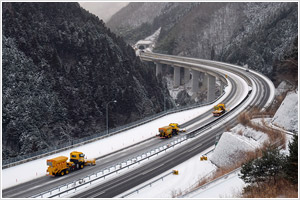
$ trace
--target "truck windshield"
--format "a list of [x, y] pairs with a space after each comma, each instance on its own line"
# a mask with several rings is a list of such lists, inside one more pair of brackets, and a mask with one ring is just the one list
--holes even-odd
[[84, 157], [85, 155], [84, 154], [80, 154], [79, 157]]
[[48, 161], [47, 160], [47, 165], [52, 167], [52, 162]]

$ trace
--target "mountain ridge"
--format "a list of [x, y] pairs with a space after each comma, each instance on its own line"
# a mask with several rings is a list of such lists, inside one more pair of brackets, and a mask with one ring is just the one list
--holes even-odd
[[[279, 60], [283, 59], [284, 53], [289, 50], [297, 36], [298, 32], [298, 4], [294, 2], [217, 2], [200, 2], [196, 3], [190, 2], [179, 3], [177, 7], [172, 3], [165, 4], [162, 13], [157, 13], [157, 17], [146, 22], [139, 26], [120, 31], [116, 27], [114, 31], [128, 42], [132, 44], [141, 39], [149, 35], [161, 26], [161, 34], [156, 45], [155, 52], [162, 53], [222, 61], [240, 65], [248, 64], [249, 68], [259, 71], [272, 78], [273, 65]], [[121, 24], [124, 16], [119, 18]]]
[[[106, 130], [106, 110], [108, 105], [109, 113], [109, 127], [111, 128], [132, 122], [163, 110], [164, 95], [166, 99], [166, 106], [170, 108], [173, 104], [164, 85], [156, 79], [154, 68], [142, 63], [135, 54], [134, 50], [105, 26], [102, 20], [80, 7], [78, 3], [16, 3], [5, 2], [3, 6], [2, 14], [3, 20], [2, 28], [3, 32], [2, 41], [3, 86], [2, 97], [3, 102], [2, 107], [3, 113], [2, 126], [2, 153], [3, 159], [35, 152], [42, 149], [67, 143], [73, 140], [92, 135]], [[117, 104], [107, 104], [112, 100], [117, 100]]]

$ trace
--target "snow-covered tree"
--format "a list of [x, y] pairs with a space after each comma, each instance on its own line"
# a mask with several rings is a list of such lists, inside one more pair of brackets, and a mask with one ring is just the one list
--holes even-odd
[[262, 157], [255, 159], [252, 160], [242, 165], [242, 167], [240, 177], [247, 183], [253, 184], [256, 183], [258, 184], [264, 182], [276, 182], [277, 179], [279, 175], [282, 175], [285, 161], [285, 157], [280, 153], [279, 149], [270, 147], [268, 148], [262, 152]]

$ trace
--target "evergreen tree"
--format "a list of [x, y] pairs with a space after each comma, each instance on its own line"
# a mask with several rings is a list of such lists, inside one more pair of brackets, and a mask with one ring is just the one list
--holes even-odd
[[242, 166], [240, 178], [244, 180], [247, 183], [253, 184], [254, 183], [269, 182], [273, 181], [276, 182], [276, 178], [282, 173], [282, 170], [285, 162], [285, 158], [281, 153], [280, 155], [279, 149], [275, 148], [270, 148], [270, 147], [263, 151], [262, 157], [257, 159], [252, 160]]
[[[66, 141], [98, 135], [101, 131], [106, 130], [105, 117], [107, 102], [115, 99], [119, 103], [115, 106], [109, 106], [110, 128], [127, 124], [162, 111], [164, 104], [163, 94], [171, 103], [171, 98], [158, 83], [153, 69], [140, 61], [132, 48], [124, 42], [122, 38], [117, 36], [108, 29], [102, 21], [82, 8], [78, 3], [68, 2], [35, 3], [29, 2], [4, 2], [2, 8], [2, 28], [3, 32], [2, 41], [3, 88], [2, 95], [3, 124], [2, 133], [2, 156], [3, 160], [20, 155], [28, 154], [47, 148], [60, 148], [60, 145], [66, 145]], [[169, 103], [169, 108], [173, 105]]]
[[254, 183], [256, 182], [256, 178], [254, 177], [256, 177], [254, 168], [253, 163], [254, 163], [254, 159], [244, 164], [243, 165], [241, 170], [241, 174], [239, 175], [242, 180], [244, 180], [245, 183]]
[[294, 183], [297, 184], [298, 182], [298, 135], [296, 135], [298, 134], [294, 135], [293, 140], [290, 144], [289, 142], [289, 154], [286, 159], [287, 161], [285, 167], [285, 173], [286, 177]]

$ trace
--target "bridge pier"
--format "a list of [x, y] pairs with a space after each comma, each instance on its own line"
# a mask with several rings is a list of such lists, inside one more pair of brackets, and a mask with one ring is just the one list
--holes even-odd
[[[190, 79], [190, 72], [192, 75], [192, 92], [195, 93], [199, 92], [199, 78], [201, 78], [202, 85], [201, 87], [201, 91], [206, 91], [207, 89], [207, 102], [211, 102], [211, 101], [215, 100], [216, 77], [209, 74], [205, 72], [201, 72], [196, 70], [191, 69], [191, 72], [189, 68], [184, 68], [184, 72], [183, 83], [184, 84], [188, 83]], [[167, 67], [173, 67], [174, 71], [173, 77], [174, 79], [174, 88], [176, 88], [180, 86], [181, 82], [181, 75], [180, 71], [181, 67], [176, 66], [172, 65], [167, 65]], [[162, 72], [162, 64], [158, 62], [155, 62], [156, 68], [156, 76], [163, 73]], [[220, 82], [220, 88], [221, 94], [223, 93], [224, 83], [219, 78]]]
[[162, 64], [157, 62], [155, 62], [156, 68], [156, 76], [159, 76], [157, 75], [162, 74]]
[[190, 69], [188, 68], [184, 68], [184, 75], [183, 84], [187, 84], [189, 82], [190, 78]]
[[199, 71], [197, 71], [192, 69], [191, 71], [192, 73], [192, 92], [197, 93], [199, 90]]
[[[170, 60], [163, 60], [165, 59], [160, 60], [155, 57], [152, 58], [148, 56], [144, 56], [142, 55], [143, 61], [147, 61], [154, 62], [156, 66], [156, 76], [163, 72], [169, 71], [169, 73], [173, 73], [174, 89], [184, 83], [184, 89], [191, 89], [192, 94], [193, 92], [192, 98], [200, 97], [202, 102], [202, 95], [200, 96], [196, 93], [207, 93], [206, 99], [209, 104], [216, 99], [216, 91], [220, 85], [220, 93], [223, 94], [225, 87], [228, 83], [227, 79], [227, 75], [224, 76], [216, 72], [212, 68], [212, 70], [199, 66], [199, 69], [193, 67], [193, 66]], [[191, 87], [186, 88], [186, 86], [191, 80]], [[162, 62], [165, 66], [163, 71], [162, 69]], [[199, 88], [200, 82], [201, 80], [201, 88]], [[219, 81], [216, 84], [216, 78]], [[173, 66], [177, 64], [179, 66]], [[192, 74], [192, 80], [190, 77]]]
[[179, 87], [180, 85], [180, 67], [173, 66], [174, 70], [174, 87]]
[[201, 87], [201, 91], [206, 91], [207, 89], [207, 83], [208, 85], [207, 80], [208, 82], [207, 77], [207, 73], [203, 72], [200, 72], [201, 82], [202, 83]]
[[215, 93], [216, 81], [216, 77], [209, 74], [207, 74], [207, 81], [208, 79], [207, 83], [208, 85], [207, 98], [207, 102], [210, 102], [214, 100], [215, 98]]

